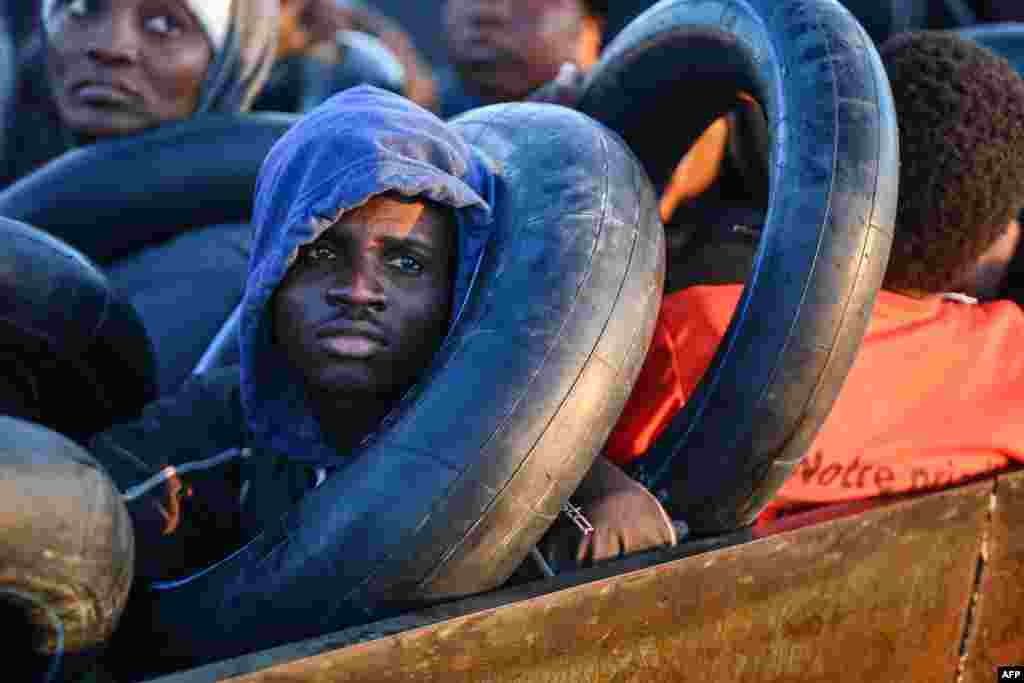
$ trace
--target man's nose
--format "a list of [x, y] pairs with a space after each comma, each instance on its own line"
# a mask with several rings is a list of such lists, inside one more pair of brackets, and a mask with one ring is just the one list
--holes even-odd
[[110, 11], [96, 26], [89, 37], [88, 53], [91, 58], [106, 64], [128, 64], [133, 63], [138, 59], [141, 46], [140, 30], [135, 24], [134, 19], [129, 12]]
[[327, 301], [333, 305], [345, 305], [359, 307], [366, 307], [377, 310], [383, 310], [387, 304], [387, 297], [379, 278], [370, 264], [364, 260], [360, 260], [344, 273], [339, 275], [328, 288], [326, 292]]

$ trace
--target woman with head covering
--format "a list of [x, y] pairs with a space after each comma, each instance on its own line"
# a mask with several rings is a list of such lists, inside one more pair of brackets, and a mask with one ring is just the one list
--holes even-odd
[[5, 157], [0, 164], [0, 186], [6, 185], [77, 145], [134, 133], [202, 113], [244, 111], [265, 81], [275, 53], [278, 0], [44, 0], [39, 37], [26, 51], [13, 104], [7, 108]]
[[[35, 43], [26, 52], [13, 107], [7, 110], [6, 147], [0, 162], [0, 188], [75, 147], [130, 135], [202, 114], [246, 111], [265, 81], [273, 61], [277, 39], [279, 0], [45, 0], [41, 12], [41, 28]], [[107, 266], [108, 277], [138, 311], [156, 348], [160, 387], [166, 392], [180, 385], [241, 296], [250, 231], [246, 224], [207, 227], [188, 231], [165, 243], [154, 243]]]

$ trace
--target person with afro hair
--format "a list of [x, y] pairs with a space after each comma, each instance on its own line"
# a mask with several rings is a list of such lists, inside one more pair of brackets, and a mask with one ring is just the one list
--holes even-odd
[[[1014, 301], [989, 299], [1004, 286], [1008, 263], [1021, 238], [1017, 215], [1024, 205], [1024, 82], [1006, 61], [977, 44], [944, 32], [923, 32], [896, 36], [880, 49], [893, 89], [900, 130], [901, 159], [900, 188], [891, 261], [861, 349], [831, 412], [808, 453], [761, 518], [820, 505], [944, 487], [1024, 460], [1024, 313]], [[742, 284], [695, 285], [664, 297], [652, 347], [627, 405], [605, 448], [607, 459], [625, 468], [642, 458], [698, 384], [728, 326], [743, 289]], [[621, 537], [644, 511], [621, 512], [611, 528], [601, 529], [580, 541], [577, 558], [591, 557], [591, 538]], [[600, 498], [582, 505], [585, 516], [608, 504]]]
[[882, 54], [892, 86], [900, 124], [901, 179], [894, 247], [883, 285], [886, 289], [922, 295], [955, 290], [986, 299], [997, 295], [1021, 232], [1016, 218], [1024, 204], [1024, 81], [1005, 60], [974, 43], [950, 33], [922, 32], [898, 35], [883, 45]]

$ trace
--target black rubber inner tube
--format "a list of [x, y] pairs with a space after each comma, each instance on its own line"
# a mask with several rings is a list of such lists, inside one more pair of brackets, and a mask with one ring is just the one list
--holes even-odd
[[246, 222], [250, 218], [256, 178], [262, 162], [272, 145], [295, 121], [294, 115], [262, 114], [203, 116], [119, 140], [94, 144], [65, 154], [0, 192], [0, 215], [25, 222], [54, 235], [101, 265], [194, 228], [224, 223]]
[[132, 525], [118, 489], [92, 457], [64, 436], [38, 425], [0, 415], [0, 515], [4, 520], [0, 535], [0, 625], [5, 635], [6, 665], [20, 665], [18, 680], [74, 680], [95, 662], [96, 655], [110, 637], [127, 602], [133, 576], [134, 548]]
[[[158, 633], [161, 666], [172, 668], [228, 657], [382, 618], [410, 607], [492, 589], [506, 580], [547, 530], [596, 457], [620, 413], [648, 348], [660, 303], [664, 271], [664, 241], [655, 195], [640, 165], [618, 137], [580, 113], [552, 105], [512, 104], [477, 109], [450, 123], [491, 160], [498, 176], [493, 230], [464, 311], [422, 381], [403, 400], [375, 440], [353, 456], [353, 462], [300, 500], [278, 524], [208, 571], [155, 585], [135, 602], [133, 621]], [[122, 652], [136, 656], [147, 647], [147, 636], [132, 628]]]
[[94, 432], [118, 420], [134, 418], [146, 403], [156, 397], [156, 369], [153, 347], [135, 310], [115, 293], [104, 274], [86, 258], [54, 237], [27, 225], [0, 216], [0, 308], [0, 371], [6, 376], [17, 372], [18, 386], [32, 394], [26, 400], [30, 414], [21, 416], [36, 420], [71, 437], [83, 440]]
[[846, 9], [833, 0], [662, 0], [631, 23], [606, 50], [586, 86], [579, 108], [620, 133], [641, 159], [656, 183], [664, 184], [679, 158], [711, 121], [732, 107], [739, 90], [753, 95], [765, 110], [772, 138], [770, 206], [751, 275], [730, 326], [708, 371], [687, 403], [645, 457], [635, 474], [667, 502], [670, 512], [699, 534], [716, 534], [749, 525], [801, 460], [830, 410], [862, 340], [890, 251], [898, 187], [898, 131], [889, 83], [871, 39]]

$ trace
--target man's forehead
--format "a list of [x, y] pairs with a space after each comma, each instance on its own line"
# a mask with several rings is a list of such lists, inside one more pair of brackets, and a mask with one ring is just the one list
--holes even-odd
[[421, 197], [410, 197], [394, 193], [386, 193], [372, 198], [362, 205], [353, 209], [341, 212], [334, 218], [315, 218], [317, 232], [328, 239], [349, 239], [374, 236], [379, 238], [404, 239], [428, 246], [439, 239], [446, 232], [454, 227], [454, 217], [451, 209]]

